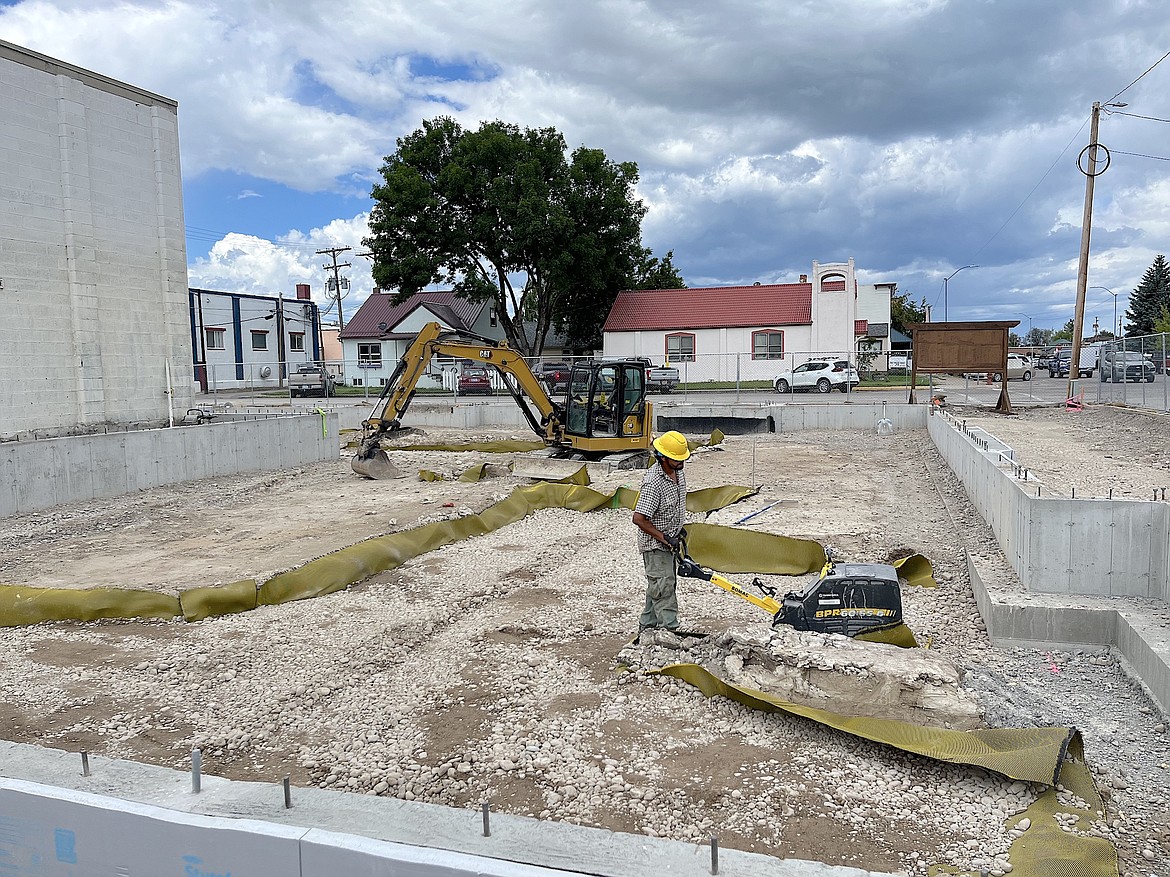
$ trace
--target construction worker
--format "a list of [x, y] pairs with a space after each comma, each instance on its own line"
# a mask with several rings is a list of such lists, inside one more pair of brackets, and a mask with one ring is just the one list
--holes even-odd
[[685, 521], [687, 491], [684, 464], [691, 454], [687, 439], [678, 431], [669, 431], [655, 439], [652, 444], [655, 463], [646, 472], [632, 518], [637, 529], [637, 546], [642, 556], [647, 578], [645, 606], [639, 621], [639, 634], [646, 629], [661, 628], [673, 631], [678, 628], [675, 553]]

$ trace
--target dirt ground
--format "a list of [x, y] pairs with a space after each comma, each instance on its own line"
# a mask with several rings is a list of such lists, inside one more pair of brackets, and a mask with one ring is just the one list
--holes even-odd
[[[716, 833], [725, 847], [918, 875], [936, 862], [1003, 872], [1006, 820], [1030, 801], [1019, 783], [885, 749], [794, 718], [757, 714], [665, 678], [616, 672], [616, 656], [634, 632], [645, 586], [627, 510], [595, 512], [543, 511], [507, 528], [435, 551], [336, 595], [202, 622], [53, 624], [0, 631], [0, 731], [7, 739], [182, 767], [198, 745], [208, 774], [327, 787], [470, 807], [489, 797], [497, 810], [699, 842]], [[760, 494], [706, 518], [725, 525], [772, 505], [744, 525], [761, 531], [819, 540], [847, 559], [879, 561], [914, 550], [933, 560], [939, 589], [904, 593], [906, 620], [918, 637], [962, 669], [983, 697], [988, 724], [1075, 725], [1085, 734], [1087, 755], [1109, 800], [1109, 816], [1095, 829], [1118, 845], [1124, 875], [1169, 877], [1166, 718], [1112, 656], [990, 647], [966, 578], [963, 552], [974, 552], [992, 579], [1012, 580], [1012, 569], [923, 432], [900, 431], [891, 436], [827, 432], [727, 438], [722, 449], [698, 452], [687, 469], [691, 489], [728, 484], [760, 486]], [[344, 459], [283, 472], [209, 479], [0, 520], [0, 583], [51, 587], [115, 586], [169, 591], [271, 575], [370, 537], [483, 510], [524, 482], [502, 470], [508, 455], [393, 451], [393, 461], [406, 474], [428, 469], [452, 475], [487, 459], [492, 475], [480, 483], [360, 480]], [[1167, 482], [1166, 420], [1130, 412], [1033, 409], [1007, 419], [972, 409], [969, 418], [1011, 444], [1047, 485], [1072, 484], [1081, 491], [1127, 490], [1140, 499]], [[698, 580], [679, 583], [684, 626], [710, 632], [768, 621], [757, 609]], [[468, 435], [427, 429], [425, 441], [529, 437], [504, 431]], [[591, 485], [601, 491], [640, 484], [640, 474], [621, 471]]]

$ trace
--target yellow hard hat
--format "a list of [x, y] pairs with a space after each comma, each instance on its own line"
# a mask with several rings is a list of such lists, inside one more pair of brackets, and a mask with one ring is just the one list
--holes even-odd
[[687, 440], [679, 431], [668, 431], [653, 441], [653, 447], [661, 455], [677, 461], [686, 461], [691, 454]]

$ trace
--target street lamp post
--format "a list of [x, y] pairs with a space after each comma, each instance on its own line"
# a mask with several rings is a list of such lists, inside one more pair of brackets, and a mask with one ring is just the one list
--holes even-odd
[[953, 272], [944, 279], [944, 322], [947, 322], [949, 317], [948, 308], [948, 290], [949, 280], [955, 276], [959, 272], [968, 268], [978, 268], [978, 265], [964, 265]]
[[1022, 312], [1016, 312], [1017, 315], [1025, 316], [1029, 322], [1029, 328], [1028, 337], [1031, 338], [1032, 334], [1032, 317], [1029, 315]]
[[1090, 289], [1100, 289], [1110, 293], [1113, 297], [1114, 310], [1113, 315], [1113, 322], [1112, 329], [1116, 331], [1115, 338], [1120, 339], [1120, 327], [1118, 323], [1117, 310], [1117, 302], [1118, 294], [1110, 289], [1102, 286], [1094, 286]]

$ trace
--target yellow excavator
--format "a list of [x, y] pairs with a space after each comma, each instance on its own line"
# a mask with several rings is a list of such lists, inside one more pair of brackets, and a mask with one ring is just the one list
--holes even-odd
[[503, 342], [471, 334], [446, 331], [436, 322], [427, 323], [407, 348], [377, 402], [376, 415], [364, 421], [358, 450], [350, 465], [357, 474], [374, 479], [394, 477], [397, 472], [380, 446], [380, 438], [402, 428], [402, 420], [422, 378], [435, 356], [449, 357], [495, 368], [532, 428], [548, 447], [552, 455], [592, 461], [615, 454], [625, 456], [633, 466], [645, 458], [651, 443], [652, 405], [646, 398], [645, 364], [635, 360], [581, 362], [572, 366], [564, 397], [554, 400], [545, 384], [539, 380], [522, 357]]

